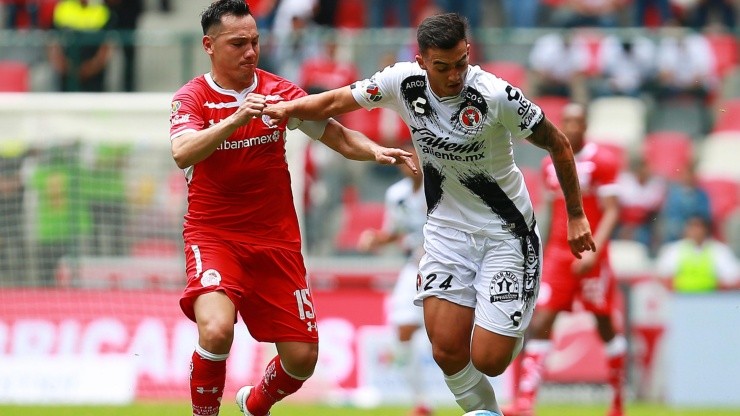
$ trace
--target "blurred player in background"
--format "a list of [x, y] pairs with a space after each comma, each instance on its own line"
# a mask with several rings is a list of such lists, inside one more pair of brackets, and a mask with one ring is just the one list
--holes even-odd
[[545, 184], [551, 195], [551, 211], [550, 231], [545, 247], [544, 266], [539, 296], [522, 357], [518, 380], [514, 384], [518, 387], [511, 409], [505, 409], [506, 416], [525, 416], [532, 415], [538, 389], [542, 379], [545, 359], [552, 347], [550, 338], [553, 325], [559, 312], [572, 310], [574, 301], [579, 301], [585, 310], [595, 314], [599, 336], [605, 344], [609, 371], [609, 383], [614, 391], [609, 416], [623, 416], [623, 388], [625, 357], [627, 345], [624, 336], [616, 332], [614, 323], [616, 282], [609, 265], [608, 243], [619, 217], [618, 195], [616, 182], [621, 165], [617, 156], [596, 144], [585, 140], [586, 123], [586, 108], [572, 102], [563, 109], [562, 130], [569, 139], [574, 152], [586, 216], [595, 229], [594, 235], [597, 251], [584, 253], [580, 259], [573, 259], [568, 242], [566, 202], [559, 190], [557, 172], [551, 158], [546, 157], [543, 161], [543, 175]]
[[[416, 294], [416, 279], [418, 272], [419, 261], [423, 253], [423, 227], [426, 220], [427, 207], [423, 187], [423, 176], [415, 173], [405, 165], [400, 166], [405, 177], [388, 188], [385, 195], [385, 215], [382, 229], [378, 230], [373, 229], [365, 230], [360, 236], [358, 247], [360, 251], [372, 251], [396, 242], [404, 250], [407, 260], [399, 274], [391, 296], [388, 301], [387, 308], [388, 320], [396, 332], [396, 342], [394, 350], [394, 362], [400, 369], [412, 393], [415, 407], [410, 416], [427, 416], [433, 414], [424, 390], [423, 370], [420, 359], [414, 352], [414, 336], [423, 326], [423, 309], [413, 304], [413, 300]], [[418, 165], [418, 158], [413, 149], [413, 145], [409, 142], [406, 148], [414, 154], [414, 163]]]
[[237, 395], [237, 404], [245, 415], [265, 416], [274, 403], [298, 390], [314, 370], [318, 352], [318, 337], [315, 313], [302, 255], [298, 223], [293, 201], [284, 143], [286, 124], [299, 129], [350, 159], [374, 161], [381, 163], [411, 163], [409, 151], [385, 148], [329, 119], [317, 122], [288, 121], [274, 126], [261, 116], [267, 100], [295, 99], [306, 93], [291, 82], [257, 68], [259, 56], [259, 31], [247, 5], [243, 0], [217, 0], [202, 13], [203, 47], [211, 61], [211, 72], [195, 78], [177, 91], [172, 101], [170, 138], [173, 158], [184, 171], [188, 185], [188, 210], [185, 216], [184, 237], [188, 281], [180, 302], [183, 312], [197, 323], [199, 338], [192, 357], [190, 382], [193, 414], [199, 416], [218, 415], [225, 382], [226, 361], [232, 344], [237, 313], [241, 316], [254, 339], [276, 344], [278, 354], [268, 365], [264, 376], [256, 387], [244, 386]]
[[434, 359], [443, 371], [447, 385], [462, 409], [500, 411], [491, 384], [484, 375], [497, 376], [504, 371], [521, 347], [523, 334], [530, 321], [538, 291], [541, 249], [532, 204], [521, 172], [514, 162], [512, 139], [527, 139], [551, 153], [567, 202], [568, 240], [572, 254], [580, 258], [583, 251], [595, 249], [588, 221], [584, 214], [572, 151], [568, 140], [519, 89], [469, 63], [470, 48], [467, 36], [467, 21], [457, 13], [428, 16], [417, 29], [418, 54], [415, 62], [400, 62], [385, 68], [372, 77], [338, 89], [268, 106], [264, 112], [276, 122], [289, 117], [320, 119], [360, 109], [389, 108], [399, 113], [409, 127], [423, 167], [425, 195], [429, 209], [424, 231], [424, 254], [420, 263], [416, 302], [423, 303], [425, 327], [432, 345]]

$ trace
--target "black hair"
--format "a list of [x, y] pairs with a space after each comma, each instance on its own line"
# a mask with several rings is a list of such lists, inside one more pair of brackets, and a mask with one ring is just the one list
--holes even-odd
[[216, 0], [209, 5], [201, 14], [201, 24], [204, 36], [210, 29], [210, 28], [221, 23], [221, 20], [224, 15], [244, 16], [252, 14], [249, 7], [245, 0]]
[[444, 13], [430, 16], [423, 20], [417, 31], [417, 41], [420, 52], [426, 52], [429, 48], [448, 49], [452, 49], [462, 40], [467, 40], [468, 23], [466, 18], [456, 13]]

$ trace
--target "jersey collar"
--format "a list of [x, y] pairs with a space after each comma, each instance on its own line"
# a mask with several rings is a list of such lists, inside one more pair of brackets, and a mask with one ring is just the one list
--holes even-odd
[[256, 90], [258, 83], [258, 77], [255, 71], [253, 83], [252, 82], [251, 86], [239, 92], [229, 89], [225, 89], [216, 84], [212, 77], [211, 72], [204, 74], [204, 77], [209, 86], [214, 90], [221, 94], [232, 96], [238, 99], [243, 99], [247, 94], [252, 92]]

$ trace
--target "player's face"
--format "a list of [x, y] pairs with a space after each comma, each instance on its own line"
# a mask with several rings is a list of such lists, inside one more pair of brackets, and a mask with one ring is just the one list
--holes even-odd
[[419, 64], [427, 73], [428, 81], [433, 92], [441, 97], [445, 97], [454, 96], [460, 94], [464, 85], [464, 79], [469, 63], [469, 46], [465, 40], [461, 40], [456, 46], [450, 49], [446, 49], [430, 48], [421, 55], [417, 55], [416, 59]]
[[204, 48], [211, 58], [215, 80], [223, 87], [228, 89], [241, 90], [250, 86], [253, 81], [260, 54], [259, 41], [259, 34], [254, 18], [250, 15], [244, 16], [224, 15], [221, 20], [221, 24], [214, 26], [209, 34], [203, 37]]

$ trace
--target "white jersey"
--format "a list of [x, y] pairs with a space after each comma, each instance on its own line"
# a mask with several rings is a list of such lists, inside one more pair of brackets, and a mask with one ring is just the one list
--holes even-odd
[[475, 66], [469, 66], [461, 94], [453, 97], [440, 98], [433, 93], [428, 84], [425, 71], [416, 63], [398, 63], [382, 70], [370, 78], [352, 84], [352, 92], [356, 101], [367, 110], [379, 107], [389, 108], [399, 113], [409, 128], [424, 171], [424, 185], [428, 208], [428, 224], [455, 228], [465, 232], [484, 235], [496, 239], [506, 239], [527, 234], [534, 225], [533, 207], [521, 172], [514, 163], [512, 138], [521, 139], [529, 136], [533, 127], [544, 118], [540, 108], [525, 98], [519, 89]]
[[385, 195], [385, 215], [383, 229], [386, 233], [403, 235], [400, 246], [410, 254], [420, 249], [423, 244], [423, 227], [426, 220], [426, 199], [421, 187], [417, 190], [413, 190], [413, 180], [409, 178], [404, 178], [389, 187]]

